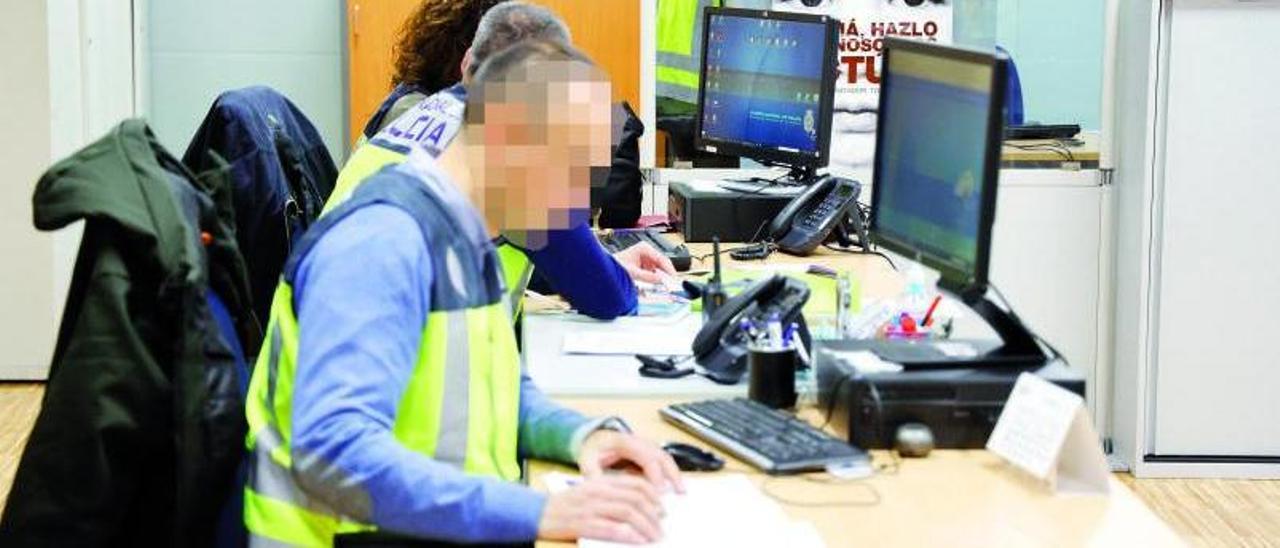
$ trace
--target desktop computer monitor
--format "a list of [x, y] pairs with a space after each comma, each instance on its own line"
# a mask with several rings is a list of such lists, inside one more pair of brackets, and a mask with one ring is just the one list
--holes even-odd
[[891, 38], [885, 40], [873, 178], [871, 237], [878, 245], [940, 271], [940, 286], [970, 302], [985, 295], [995, 207], [1001, 143], [1005, 59], [999, 54]]
[[834, 20], [826, 16], [728, 8], [707, 8], [704, 18], [702, 59], [698, 106], [695, 118], [695, 146], [703, 151], [751, 158], [766, 164], [791, 166], [797, 179], [812, 177], [813, 171], [828, 164], [835, 81], [837, 73], [837, 27]]

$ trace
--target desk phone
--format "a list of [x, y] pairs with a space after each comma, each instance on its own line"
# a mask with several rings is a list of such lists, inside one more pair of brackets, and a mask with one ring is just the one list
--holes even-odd
[[815, 182], [781, 211], [769, 225], [769, 237], [784, 252], [799, 255], [807, 255], [820, 245], [832, 237], [832, 233], [838, 229], [843, 231], [846, 220], [853, 222], [855, 231], [861, 236], [861, 218], [856, 206], [861, 187], [857, 181], [827, 175]]
[[739, 325], [742, 320], [763, 324], [772, 316], [776, 315], [785, 326], [793, 322], [798, 323], [800, 339], [806, 348], [811, 347], [811, 340], [802, 313], [803, 305], [807, 302], [810, 292], [808, 286], [800, 280], [776, 274], [768, 278], [755, 282], [752, 286], [729, 299], [709, 317], [695, 338], [692, 347], [697, 363], [703, 367], [705, 376], [720, 384], [736, 384], [746, 372], [747, 335], [741, 331]]

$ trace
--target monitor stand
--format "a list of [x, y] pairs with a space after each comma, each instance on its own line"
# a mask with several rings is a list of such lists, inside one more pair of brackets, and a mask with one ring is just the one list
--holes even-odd
[[1043, 365], [1047, 357], [1034, 336], [1016, 315], [998, 306], [983, 294], [974, 299], [964, 299], [970, 308], [987, 322], [1003, 341], [1003, 345], [977, 358], [985, 364], [995, 366], [1020, 366]]

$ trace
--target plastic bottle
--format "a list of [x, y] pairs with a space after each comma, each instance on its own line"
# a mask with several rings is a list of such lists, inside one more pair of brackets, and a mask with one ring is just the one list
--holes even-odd
[[931, 292], [927, 286], [928, 282], [925, 271], [918, 265], [912, 262], [905, 273], [906, 283], [899, 305], [902, 311], [909, 314], [918, 321], [926, 313], [931, 301]]

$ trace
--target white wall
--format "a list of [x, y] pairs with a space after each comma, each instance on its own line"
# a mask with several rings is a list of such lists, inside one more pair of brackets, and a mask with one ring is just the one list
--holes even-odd
[[0, 359], [0, 379], [42, 377], [54, 339], [53, 238], [38, 232], [32, 226], [31, 199], [36, 180], [51, 160], [49, 72], [45, 2], [9, 2], [0, 21], [0, 121], [0, 166], [5, 166], [0, 181], [0, 270]]
[[269, 85], [291, 99], [317, 127], [336, 162], [341, 164], [345, 140], [342, 46], [342, 2], [307, 0], [218, 0], [146, 0], [142, 15], [146, 70], [143, 75], [146, 115], [161, 142], [180, 158], [216, 96], [222, 91], [252, 85]]
[[0, 164], [6, 167], [0, 182], [0, 291], [0, 380], [43, 379], [46, 375], [80, 239], [80, 226], [74, 224], [51, 235], [34, 231], [31, 220], [31, 199], [37, 178], [52, 162], [71, 154], [134, 113], [132, 5], [131, 0], [49, 0], [45, 2], [18, 2], [0, 20], [0, 98]]

